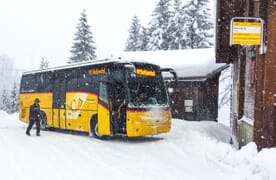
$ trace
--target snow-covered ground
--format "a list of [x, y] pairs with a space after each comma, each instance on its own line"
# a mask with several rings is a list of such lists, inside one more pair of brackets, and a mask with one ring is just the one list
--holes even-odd
[[252, 142], [240, 150], [233, 149], [229, 143], [230, 131], [226, 126], [218, 124], [214, 122], [191, 122], [174, 119], [170, 133], [151, 137], [128, 139], [117, 138], [112, 140], [102, 141], [79, 134], [75, 135], [53, 131], [43, 131], [42, 136], [38, 137], [34, 136], [35, 130], [32, 130], [32, 137], [25, 136], [26, 124], [21, 123], [18, 119], [18, 114], [10, 115], [0, 111], [0, 179], [7, 180], [41, 180], [102, 179], [187, 179], [191, 180], [206, 179], [214, 180], [219, 179], [276, 180], [276, 148], [264, 149], [260, 152], [257, 152], [256, 145]]

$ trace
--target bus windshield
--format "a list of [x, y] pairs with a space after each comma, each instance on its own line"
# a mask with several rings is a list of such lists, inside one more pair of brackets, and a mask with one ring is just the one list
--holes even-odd
[[142, 76], [138, 76], [134, 79], [128, 83], [129, 91], [129, 105], [132, 106], [138, 106], [159, 105], [168, 105], [168, 98], [166, 93], [165, 86], [160, 76], [162, 75], [153, 77]]

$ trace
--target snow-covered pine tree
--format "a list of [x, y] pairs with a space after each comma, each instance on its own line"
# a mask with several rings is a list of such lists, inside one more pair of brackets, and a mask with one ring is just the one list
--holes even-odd
[[86, 61], [92, 60], [96, 59], [96, 55], [95, 51], [96, 49], [95, 44], [93, 38], [92, 32], [90, 30], [90, 26], [88, 25], [86, 12], [84, 9], [79, 20], [79, 24], [77, 26], [77, 31], [75, 34], [75, 36], [72, 48], [71, 53], [72, 54], [69, 61], [68, 60], [69, 65], [71, 63]]
[[129, 36], [127, 40], [125, 51], [136, 51], [140, 50], [140, 46], [139, 42], [141, 26], [139, 22], [139, 20], [137, 16], [135, 14], [132, 19], [131, 25], [129, 31]]
[[145, 51], [149, 50], [147, 48], [147, 46], [149, 42], [150, 37], [149, 36], [149, 32], [147, 28], [142, 26], [142, 30], [139, 36], [139, 47], [141, 51]]
[[1, 99], [2, 101], [0, 105], [1, 105], [0, 108], [1, 110], [6, 111], [7, 111], [9, 107], [8, 108], [9, 104], [9, 97], [7, 92], [8, 91], [4, 89], [2, 92], [2, 95]]
[[40, 69], [47, 69], [49, 66], [49, 61], [47, 60], [48, 59], [43, 57], [40, 64]]
[[3, 91], [5, 90], [1, 90], [0, 93], [0, 110], [3, 110], [4, 109], [3, 100]]
[[152, 14], [152, 19], [150, 22], [150, 39], [148, 45], [148, 49], [151, 50], [168, 50], [171, 39], [169, 38], [171, 38], [169, 30], [169, 24], [171, 16], [170, 4], [170, 0], [159, 0], [157, 3], [155, 8]]
[[0, 88], [0, 92], [4, 89], [8, 90], [12, 89], [12, 84], [9, 82], [13, 82], [15, 77], [15, 69], [13, 61], [8, 55], [2, 54], [0, 56], [0, 80], [1, 84]]
[[[5, 112], [10, 112], [10, 94], [12, 91], [13, 87], [13, 83], [15, 80], [19, 80], [19, 75], [21, 71], [20, 70], [16, 70], [14, 66], [13, 61], [8, 55], [3, 54], [1, 55], [0, 56], [0, 80], [1, 84], [0, 89], [0, 110], [7, 111]], [[20, 82], [16, 83], [19, 84], [19, 83]]]
[[185, 28], [186, 24], [185, 22], [186, 18], [183, 12], [184, 12], [182, 8], [182, 0], [173, 0], [173, 7], [172, 16], [170, 19], [169, 28], [171, 33], [170, 34], [171, 36], [170, 47], [169, 49], [175, 50], [182, 49], [186, 48], [186, 42], [185, 44], [186, 35]]
[[18, 98], [18, 87], [17, 83], [14, 83], [13, 88], [11, 92], [10, 96], [9, 100], [10, 99], [7, 111], [9, 113], [13, 113], [18, 112], [18, 107], [19, 103]]
[[212, 38], [214, 33], [214, 26], [212, 22], [212, 17], [210, 13], [209, 2], [209, 0], [190, 0], [187, 5], [184, 6], [184, 12], [188, 21], [187, 22], [187, 27], [185, 31], [186, 33], [187, 31], [187, 36], [186, 40], [187, 48], [205, 48], [213, 46], [213, 42]]

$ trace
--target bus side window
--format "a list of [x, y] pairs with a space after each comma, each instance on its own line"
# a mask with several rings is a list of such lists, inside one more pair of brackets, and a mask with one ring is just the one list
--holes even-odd
[[23, 76], [21, 84], [21, 92], [33, 92], [37, 91], [38, 85], [36, 81], [35, 75], [30, 74], [28, 75]]
[[72, 71], [67, 72], [66, 79], [66, 90], [69, 91], [75, 91], [77, 89], [78, 85], [77, 73], [76, 70], [72, 70]]
[[37, 84], [37, 88], [38, 92], [48, 92], [52, 90], [51, 74], [49, 73], [40, 73], [42, 74], [38, 74], [36, 78]]
[[67, 83], [66, 88], [67, 86], [67, 91], [73, 91], [77, 88], [78, 80], [77, 78], [72, 78], [68, 80]]

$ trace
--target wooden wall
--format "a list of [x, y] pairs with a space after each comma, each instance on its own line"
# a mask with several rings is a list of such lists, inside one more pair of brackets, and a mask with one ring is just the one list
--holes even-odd
[[[233, 82], [234, 86], [232, 95], [231, 114], [232, 131], [234, 136], [241, 138], [238, 132], [239, 124], [236, 122], [244, 116], [244, 115], [254, 120], [254, 140], [259, 148], [276, 146], [276, 108], [274, 104], [276, 101], [275, 93], [276, 95], [276, 35], [276, 7], [275, 0], [243, 0], [239, 1], [233, 0], [217, 0], [216, 52], [216, 61], [218, 62], [233, 63]], [[248, 79], [250, 78], [249, 67], [252, 61], [249, 59], [247, 51], [250, 47], [237, 45], [230, 47], [229, 44], [230, 19], [234, 17], [259, 17], [263, 19], [265, 23], [264, 28], [264, 33], [266, 49], [266, 53], [260, 55], [257, 46], [257, 51], [255, 73], [255, 81], [252, 85]]]
[[[202, 120], [208, 120], [217, 121], [218, 111], [218, 87], [219, 77], [220, 73], [217, 73], [214, 77], [210, 78], [205, 81], [180, 81], [176, 87], [173, 87], [173, 92], [170, 93], [170, 99], [172, 110], [172, 114], [173, 118], [183, 119], [188, 120], [193, 120], [197, 121]], [[168, 87], [172, 88], [171, 86]]]

